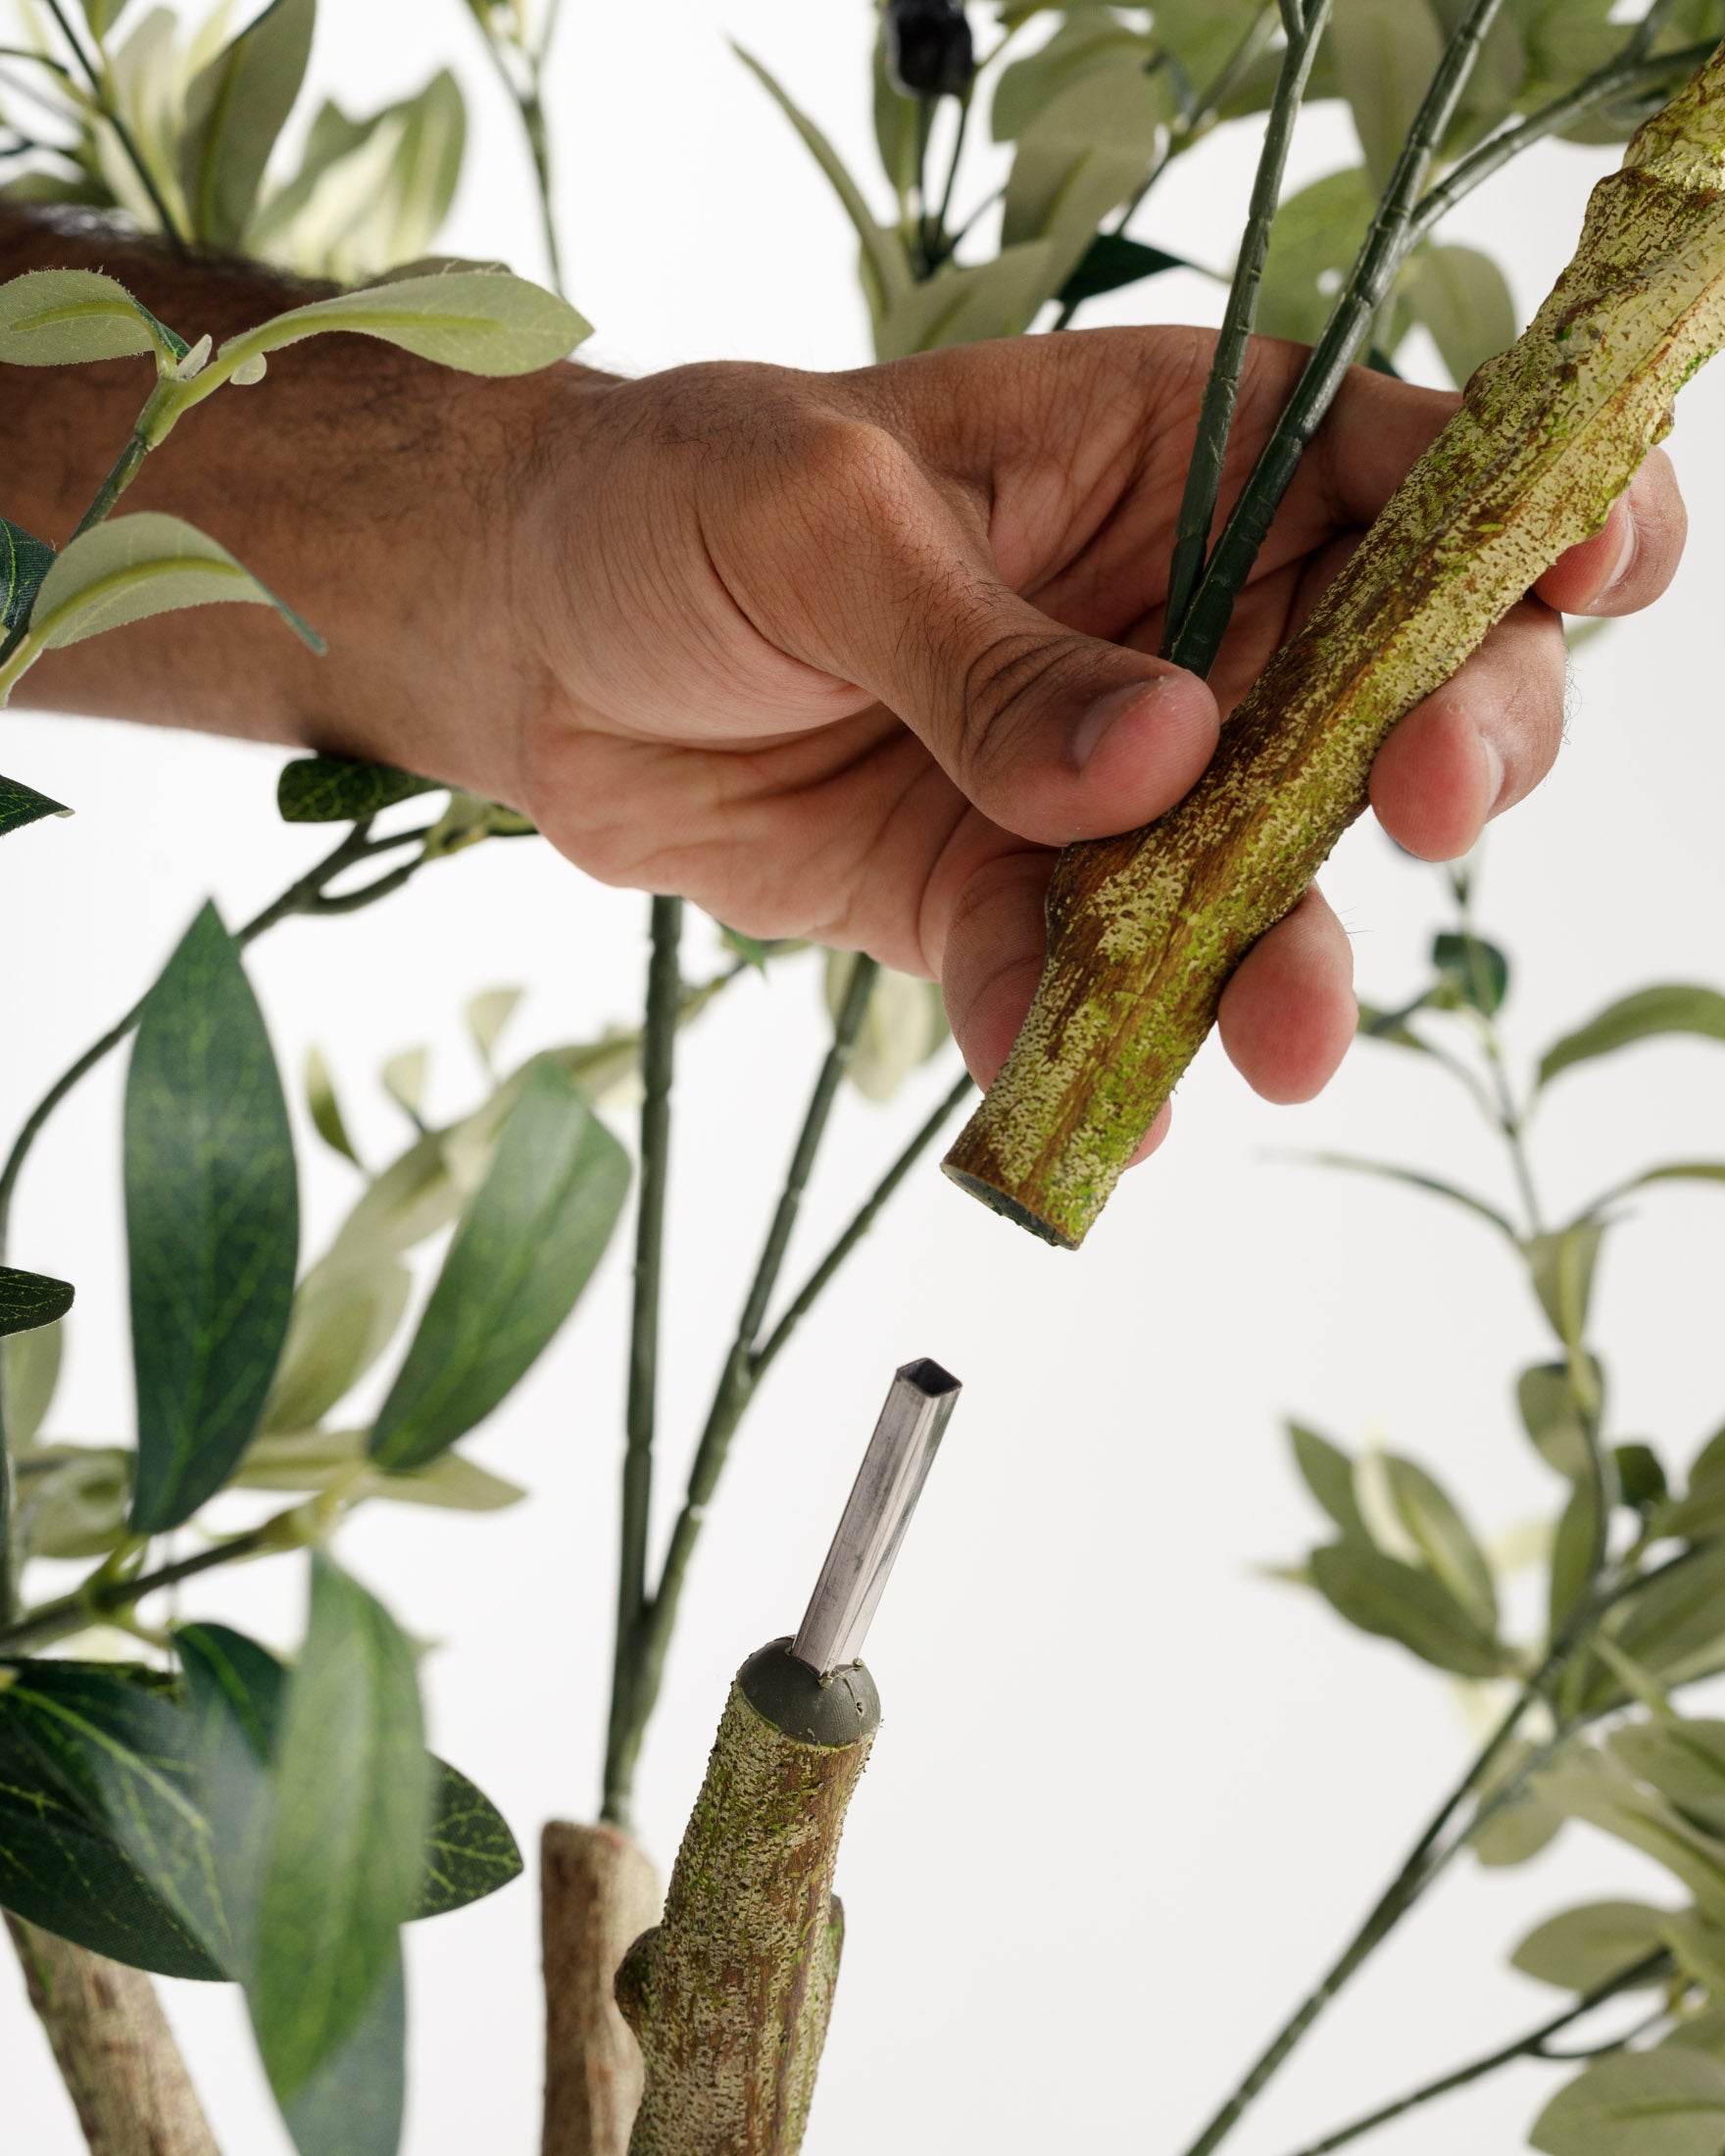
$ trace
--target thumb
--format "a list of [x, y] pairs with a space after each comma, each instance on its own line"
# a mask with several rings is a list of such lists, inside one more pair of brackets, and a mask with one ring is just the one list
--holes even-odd
[[984, 534], [932, 485], [902, 483], [851, 489], [842, 548], [824, 549], [780, 590], [800, 587], [798, 654], [883, 702], [915, 733], [971, 803], [1006, 830], [1043, 845], [1114, 834], [1153, 820], [1190, 789], [1213, 753], [1220, 721], [1214, 698], [1202, 679], [1163, 661], [1064, 627], [1002, 582]]

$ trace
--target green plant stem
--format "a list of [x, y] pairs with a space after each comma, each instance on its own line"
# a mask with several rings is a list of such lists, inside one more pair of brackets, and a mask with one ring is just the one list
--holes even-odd
[[[640, 1125], [640, 1168], [622, 1481], [618, 1591], [608, 1757], [621, 1744], [631, 1711], [637, 1639], [647, 1605], [647, 1570], [656, 1419], [660, 1320], [675, 1042], [681, 1014], [680, 950], [684, 903], [678, 898], [654, 897], [651, 906], [651, 946], [642, 1050], [644, 1092]], [[606, 1816], [613, 1824], [627, 1825], [626, 1819], [608, 1808]], [[626, 1813], [627, 1791], [616, 1793]]]
[[62, 0], [46, 0], [49, 9], [73, 52], [88, 83], [98, 111], [114, 132], [159, 219], [165, 236], [176, 253], [183, 257], [188, 253], [187, 239], [168, 204], [138, 145], [117, 109], [103, 71], [90, 61], [62, 5]]
[[954, 142], [941, 200], [932, 219], [923, 216], [921, 231], [921, 251], [927, 273], [932, 274], [952, 254], [958, 242], [948, 234], [948, 225], [971, 114], [973, 94], [967, 91], [961, 101]]
[[129, 1579], [104, 1581], [98, 1576], [73, 1592], [37, 1606], [23, 1617], [0, 1627], [0, 1655], [16, 1656], [34, 1652], [109, 1617], [127, 1611], [150, 1593], [232, 1562], [242, 1561], [279, 1545], [277, 1523], [271, 1522], [195, 1554]]
[[860, 956], [853, 970], [743, 1309], [698, 1446], [685, 1494], [652, 1598], [647, 1605], [634, 1642], [627, 1714], [619, 1717], [605, 1768], [605, 1819], [613, 1823], [627, 1816], [641, 1744], [660, 1692], [665, 1661], [690, 1562], [733, 1438], [755, 1389], [751, 1363], [838, 1090], [852, 1056], [879, 970], [875, 961]]
[[[1422, 2106], [1483, 2079], [1508, 2065], [1523, 2059], [1547, 2060], [1597, 2056], [1622, 2048], [1639, 2030], [1628, 2031], [1623, 2036], [1580, 2054], [1553, 2054], [1547, 2049], [1552, 2039], [1611, 1999], [1666, 1973], [1672, 1967], [1670, 1955], [1662, 1949], [1589, 1991], [1574, 2005], [1521, 2036], [1301, 2148], [1296, 2156], [1325, 2156]], [[1652, 2022], [1665, 2018], [1662, 2008]]]
[[872, 1226], [876, 1217], [975, 1087], [967, 1073], [959, 1079], [904, 1149], [786, 1309], [773, 1330], [750, 1360], [750, 1381], [758, 1383], [841, 1266]]
[[1407, 253], [1408, 229], [1438, 147], [1463, 94], [1481, 46], [1503, 0], [1475, 0], [1452, 36], [1322, 336], [1223, 528], [1168, 656], [1193, 671], [1208, 675], [1223, 638], [1235, 604], [1302, 457], [1370, 331], [1371, 323]]
[[1213, 521], [1241, 373], [1257, 313], [1259, 285], [1281, 191], [1287, 157], [1313, 62], [1329, 16], [1331, 0], [1311, 0], [1310, 11], [1299, 27], [1290, 26], [1250, 200], [1248, 218], [1203, 400], [1194, 448], [1180, 507], [1169, 575], [1163, 650], [1172, 650], [1203, 569]]

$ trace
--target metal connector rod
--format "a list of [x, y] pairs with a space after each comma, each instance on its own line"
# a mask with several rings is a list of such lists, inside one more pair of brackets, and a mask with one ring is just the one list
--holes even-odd
[[860, 1658], [868, 1630], [936, 1452], [961, 1392], [961, 1383], [932, 1359], [922, 1358], [898, 1370], [791, 1652], [823, 1679]]

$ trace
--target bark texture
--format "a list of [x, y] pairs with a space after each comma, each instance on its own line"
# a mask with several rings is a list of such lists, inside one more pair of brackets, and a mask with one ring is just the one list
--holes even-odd
[[46, 2031], [64, 2082], [74, 2103], [91, 2156], [221, 2156], [149, 1976], [118, 1964], [7, 1915], [6, 1921], [24, 1969], [31, 2002]]
[[1066, 850], [1050, 890], [1050, 957], [1032, 1008], [1004, 1069], [945, 1162], [949, 1175], [996, 1209], [1053, 1243], [1076, 1249], [1213, 1022], [1223, 986], [1252, 944], [1295, 905], [1344, 830], [1362, 811], [1373, 756], [1394, 724], [1453, 672], [1565, 548], [1597, 531], [1648, 450], [1668, 431], [1674, 394], [1725, 337], [1725, 47], [1629, 144], [1623, 168], [1594, 189], [1577, 254], [1523, 337], [1474, 374], [1459, 411], [1407, 477], [1306, 624], [1278, 654], [1224, 728], [1218, 755], [1191, 796], [1147, 830]]
[[[780, 1727], [778, 1697], [749, 1683], [759, 1655], [733, 1685], [706, 1777], [673, 1871], [663, 1923], [636, 1943], [617, 1978], [617, 1997], [646, 2057], [646, 2087], [630, 2146], [633, 2156], [794, 2156], [803, 2139], [830, 2013], [842, 1943], [843, 1918], [830, 1887], [845, 1815], [866, 1761], [878, 1709], [863, 1670], [841, 1673], [826, 1690], [844, 1704], [857, 1735], [849, 1742], [814, 1741]], [[779, 1646], [764, 1653], [790, 1660]]]
[[553, 1821], [544, 1830], [541, 1846], [542, 1932], [546, 2009], [546, 2071], [542, 2156], [625, 2156], [643, 2083], [640, 2049], [615, 2002], [616, 1974], [632, 1942], [658, 1919], [661, 1902], [660, 1881], [650, 1861], [628, 1836], [608, 1826], [584, 1826]]

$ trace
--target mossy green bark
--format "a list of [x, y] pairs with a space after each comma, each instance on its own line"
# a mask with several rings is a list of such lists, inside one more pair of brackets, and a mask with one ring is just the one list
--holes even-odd
[[1649, 449], [1668, 431], [1675, 392], [1725, 340], [1725, 46], [1630, 143], [1622, 169], [1595, 188], [1575, 257], [1522, 338], [1473, 376], [1457, 414], [1412, 470], [1307, 622], [1278, 654], [1225, 726], [1216, 759], [1190, 796], [1150, 828], [1063, 853], [1050, 894], [1050, 957], [1032, 1008], [1000, 1077], [946, 1160], [947, 1172], [985, 1202], [1053, 1243], [1076, 1249], [1101, 1211], [1129, 1158], [1211, 1027], [1226, 980], [1257, 939], [1290, 910], [1365, 801], [1370, 764], [1392, 726], [1448, 678], [1563, 550], [1598, 530]]
[[751, 1672], [767, 1658], [789, 1663], [781, 1644], [754, 1659], [731, 1690], [706, 1776], [673, 1870], [662, 1924], [635, 1943], [617, 1976], [616, 1997], [644, 2054], [645, 2089], [630, 2144], [631, 2156], [794, 2156], [803, 2139], [830, 2013], [842, 1945], [843, 1918], [831, 1885], [846, 1812], [866, 1761], [879, 1709], [864, 1671], [841, 1672], [825, 1690], [853, 1708], [844, 1719], [849, 1741], [823, 1742], [789, 1734], [749, 1696], [752, 1689], [778, 1715], [784, 1692], [751, 1684]]

